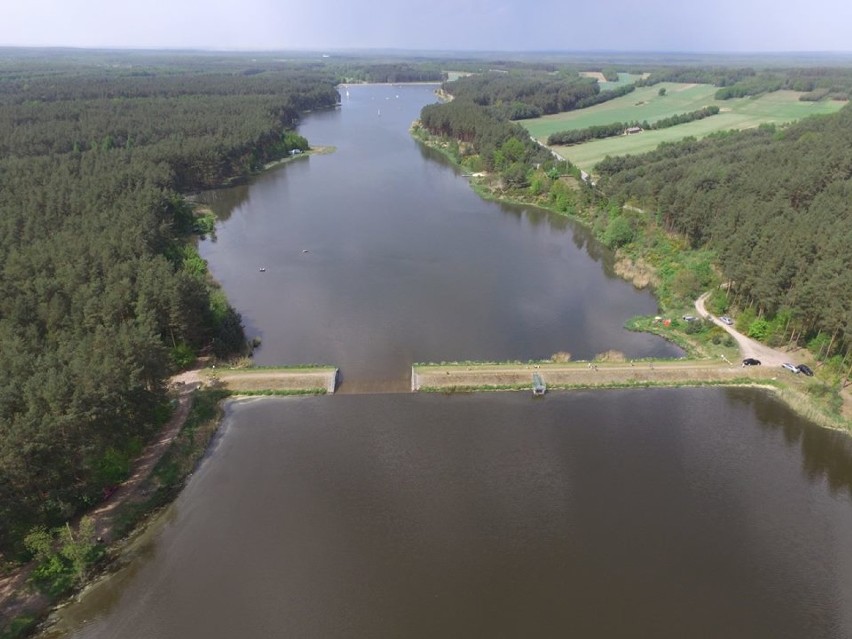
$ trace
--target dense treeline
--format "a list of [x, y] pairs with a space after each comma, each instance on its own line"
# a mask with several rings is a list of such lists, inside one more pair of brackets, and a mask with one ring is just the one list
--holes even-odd
[[225, 356], [246, 348], [240, 317], [208, 278], [206, 266], [188, 240], [200, 223], [179, 193], [220, 184], [226, 179], [258, 168], [296, 148], [307, 149], [307, 141], [290, 131], [300, 111], [337, 104], [336, 77], [327, 71], [282, 65], [275, 69], [192, 65], [192, 70], [160, 60], [157, 66], [110, 68], [25, 61], [16, 67], [13, 61], [0, 70], [0, 353], [0, 550], [15, 547], [31, 525], [56, 523], [99, 498], [102, 490], [124, 478], [130, 460], [167, 414], [164, 381], [171, 370], [202, 352]]
[[775, 339], [817, 340], [823, 356], [847, 352], [852, 344], [852, 272], [849, 268], [852, 232], [852, 107], [847, 106], [835, 115], [810, 118], [780, 131], [767, 126], [751, 131], [715, 135], [701, 141], [690, 139], [674, 144], [664, 144], [648, 155], [610, 158], [598, 165], [600, 188], [612, 196], [659, 213], [661, 224], [686, 236], [694, 248], [708, 246], [716, 252], [725, 277], [730, 282], [729, 301], [741, 308], [751, 308], [776, 327]]
[[751, 68], [743, 68], [700, 66], [688, 66], [686, 67], [677, 67], [663, 68], [652, 72], [648, 78], [636, 82], [636, 86], [651, 86], [663, 82], [708, 84], [721, 87], [729, 86], [755, 75], [755, 70]]
[[602, 91], [594, 95], [586, 97], [580, 100], [575, 104], [574, 108], [577, 109], [587, 108], [628, 94], [634, 91], [636, 87], [634, 84], [627, 84], [610, 90]]
[[[744, 329], [752, 336], [777, 345], [791, 340], [807, 346], [837, 374], [849, 376], [848, 356], [852, 342], [852, 270], [848, 269], [852, 232], [852, 106], [835, 115], [810, 118], [782, 130], [768, 125], [750, 131], [717, 133], [699, 142], [692, 138], [663, 145], [649, 155], [608, 158], [596, 168], [602, 177], [595, 186], [565, 176], [572, 169], [537, 159], [512, 166], [516, 179], [506, 180], [502, 172], [496, 188], [511, 187], [510, 196], [580, 216], [610, 248], [622, 249], [622, 255], [659, 270], [656, 290], [665, 306], [685, 304], [718, 282], [717, 263], [727, 286], [712, 302], [716, 313], [735, 308]], [[496, 146], [476, 142], [493, 109], [457, 99], [452, 105], [436, 105], [422, 111], [430, 132], [450, 138], [449, 151], [466, 169], [477, 170], [500, 164], [489, 158]], [[733, 84], [759, 75], [748, 71], [692, 69], [672, 72], [669, 80], [706, 82], [711, 77]], [[803, 79], [820, 76], [821, 70], [805, 69], [783, 77], [782, 87], [802, 86]], [[718, 113], [715, 107], [673, 117], [661, 123], [662, 127]], [[845, 69], [832, 69], [824, 77], [843, 78]], [[624, 131], [624, 123], [617, 123], [612, 130]]]
[[651, 123], [634, 121], [625, 123], [619, 122], [603, 125], [598, 125], [579, 129], [556, 132], [550, 135], [547, 140], [547, 145], [568, 145], [580, 143], [592, 139], [601, 139], [625, 134], [629, 128], [634, 127], [649, 130], [663, 129], [701, 119], [718, 114], [720, 110], [718, 106], [711, 105], [692, 112], [670, 116]]
[[772, 74], [765, 73], [742, 80], [732, 85], [721, 88], [717, 90], [714, 97], [720, 100], [758, 95], [773, 92], [781, 89], [784, 85], [782, 78]]
[[374, 83], [438, 82], [446, 80], [446, 73], [437, 65], [433, 63], [422, 63], [418, 65], [403, 63], [374, 63], [363, 65], [339, 65], [335, 68], [341, 76], [348, 81], [356, 81]]
[[460, 161], [467, 157], [472, 161], [466, 166], [474, 171], [497, 171], [509, 187], [523, 187], [528, 183], [528, 166], [535, 164], [553, 163], [554, 159], [550, 152], [531, 140], [527, 132], [519, 125], [497, 117], [489, 109], [467, 100], [457, 99], [448, 103], [428, 105], [422, 109], [420, 122], [422, 127], [431, 134], [453, 139], [452, 154]]
[[618, 70], [614, 67], [606, 67], [601, 70], [602, 74], [608, 82], [617, 82], [619, 79]]
[[548, 136], [547, 145], [569, 145], [581, 143], [593, 139], [601, 139], [623, 135], [632, 124], [620, 122], [610, 123], [611, 124], [596, 125], [580, 129], [569, 130], [556, 132]]
[[680, 114], [676, 114], [656, 121], [650, 124], [647, 128], [653, 130], [658, 130], [668, 128], [682, 124], [703, 119], [719, 113], [720, 111], [719, 107], [715, 105], [710, 105], [691, 112]]
[[596, 80], [577, 76], [576, 73], [533, 73], [499, 72], [493, 71], [481, 74], [469, 75], [443, 84], [443, 89], [458, 100], [471, 102], [480, 106], [501, 108], [508, 104], [515, 109], [522, 107], [526, 117], [538, 117], [544, 114], [552, 114], [575, 109], [582, 100], [590, 98], [600, 93], [600, 89]]
[[852, 97], [852, 70], [847, 67], [807, 67], [783, 69], [778, 68], [759, 70], [749, 67], [738, 68], [720, 67], [679, 67], [656, 70], [646, 79], [637, 81], [636, 86], [648, 86], [664, 82], [711, 84], [720, 87], [715, 96], [718, 100], [758, 95], [783, 89], [804, 92], [801, 100], [815, 100], [827, 98], [845, 100]]

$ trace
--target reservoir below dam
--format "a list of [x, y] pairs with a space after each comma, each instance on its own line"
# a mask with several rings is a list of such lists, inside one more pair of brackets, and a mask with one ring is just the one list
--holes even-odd
[[615, 348], [631, 359], [681, 356], [680, 350], [659, 338], [622, 329], [629, 316], [656, 313], [655, 297], [614, 276], [611, 253], [569, 220], [538, 210], [483, 201], [442, 157], [412, 140], [407, 130], [424, 104], [435, 101], [434, 86], [355, 85], [337, 110], [307, 114], [298, 130], [314, 145], [336, 146], [335, 153], [299, 158], [238, 187], [211, 193], [207, 199], [220, 219], [215, 235], [198, 248], [246, 324], [248, 334], [263, 339], [254, 361], [263, 367], [318, 363], [340, 368], [337, 395], [251, 399], [227, 402], [221, 430], [180, 496], [135, 542], [131, 561], [61, 611], [49, 637], [142, 639], [532, 637], [712, 637], [837, 639], [852, 636], [852, 446], [847, 435], [812, 426], [766, 391], [752, 388], [635, 389], [532, 393], [410, 394], [412, 383], [412, 365], [418, 362], [537, 360], [568, 351], [576, 361]]

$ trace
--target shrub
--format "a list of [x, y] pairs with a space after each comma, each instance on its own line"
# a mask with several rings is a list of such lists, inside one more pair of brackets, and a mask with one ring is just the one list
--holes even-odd
[[58, 596], [84, 581], [91, 566], [103, 556], [103, 548], [96, 542], [94, 521], [85, 516], [81, 521], [77, 533], [73, 532], [68, 524], [51, 532], [43, 527], [34, 528], [25, 538], [24, 543], [36, 563], [32, 578], [40, 590], [52, 596]]
[[604, 242], [609, 248], [613, 249], [618, 248], [633, 241], [634, 237], [634, 230], [629, 221], [622, 216], [616, 216], [611, 219], [604, 232]]
[[752, 338], [757, 340], [761, 340], [765, 339], [769, 332], [770, 327], [768, 322], [763, 318], [757, 318], [749, 324], [747, 335]]

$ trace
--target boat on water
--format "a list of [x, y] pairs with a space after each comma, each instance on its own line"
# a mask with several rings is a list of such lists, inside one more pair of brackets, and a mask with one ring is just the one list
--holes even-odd
[[533, 373], [532, 380], [532, 390], [533, 396], [543, 396], [546, 392], [546, 384], [538, 373]]

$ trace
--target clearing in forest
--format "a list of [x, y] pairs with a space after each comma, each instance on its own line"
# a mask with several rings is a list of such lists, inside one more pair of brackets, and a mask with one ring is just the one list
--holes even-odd
[[[720, 113], [707, 118], [656, 131], [646, 131], [633, 135], [594, 140], [578, 145], [553, 147], [555, 151], [587, 172], [593, 173], [594, 166], [606, 156], [644, 153], [652, 150], [663, 142], [674, 142], [689, 136], [700, 138], [715, 132], [734, 129], [740, 130], [755, 127], [765, 123], [780, 124], [792, 122], [814, 114], [834, 113], [844, 106], [845, 102], [833, 101], [807, 102], [799, 101], [800, 92], [779, 91], [758, 96], [726, 100], [713, 99], [718, 87], [703, 84], [661, 83], [650, 87], [641, 87], [626, 95], [592, 107], [519, 122], [540, 142], [545, 143], [549, 135], [555, 132], [618, 122], [647, 121], [651, 123], [673, 115], [688, 113], [710, 105], [720, 106]], [[666, 95], [658, 95], [661, 88], [666, 88]]]

